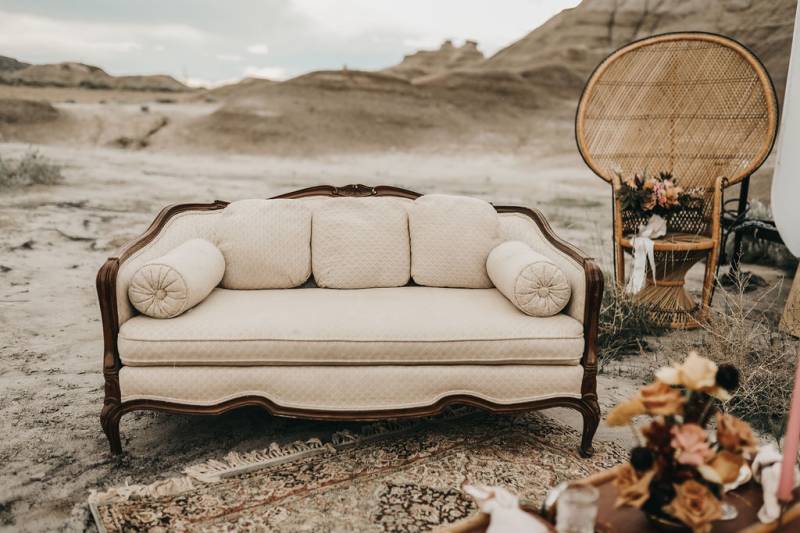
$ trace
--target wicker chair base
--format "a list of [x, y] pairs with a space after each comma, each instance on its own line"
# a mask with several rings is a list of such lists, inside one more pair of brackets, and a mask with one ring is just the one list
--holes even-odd
[[694, 265], [708, 255], [708, 250], [678, 251], [655, 252], [654, 256], [656, 268], [655, 282], [649, 269], [646, 286], [634, 296], [634, 301], [647, 309], [648, 319], [655, 325], [680, 329], [691, 329], [699, 327], [704, 317], [702, 307], [685, 288], [685, 276]]

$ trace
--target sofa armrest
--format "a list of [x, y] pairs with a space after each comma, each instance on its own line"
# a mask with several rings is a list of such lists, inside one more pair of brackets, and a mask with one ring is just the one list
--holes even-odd
[[595, 261], [576, 247], [557, 236], [541, 212], [535, 209], [515, 206], [494, 206], [500, 215], [505, 239], [522, 241], [527, 243], [537, 252], [547, 257], [562, 268], [570, 283], [572, 294], [571, 300], [564, 312], [583, 323], [585, 346], [582, 363], [585, 368], [596, 369], [597, 359], [597, 342], [599, 317], [603, 293], [604, 281], [603, 272]]
[[117, 338], [120, 326], [137, 312], [127, 299], [128, 286], [137, 268], [149, 260], [164, 254], [169, 250], [192, 238], [208, 238], [210, 225], [199, 218], [217, 212], [226, 206], [227, 202], [217, 201], [212, 203], [193, 203], [172, 205], [162, 209], [144, 233], [124, 245], [100, 267], [96, 279], [96, 285], [102, 320], [104, 341], [104, 353], [103, 364], [104, 372], [116, 372], [121, 365], [117, 349]]

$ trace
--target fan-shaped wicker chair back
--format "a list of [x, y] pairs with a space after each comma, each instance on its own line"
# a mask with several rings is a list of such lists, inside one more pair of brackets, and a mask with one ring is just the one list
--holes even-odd
[[717, 176], [725, 176], [728, 185], [735, 184], [758, 168], [770, 152], [775, 136], [778, 120], [775, 92], [770, 78], [760, 61], [742, 45], [726, 37], [705, 33], [692, 32], [659, 35], [634, 42], [614, 52], [598, 66], [585, 87], [576, 115], [576, 135], [579, 149], [588, 166], [599, 176], [609, 182], [616, 173], [626, 177], [635, 173], [671, 171], [681, 186], [711, 188]]
[[[778, 120], [776, 96], [770, 77], [759, 60], [742, 45], [726, 37], [707, 33], [689, 32], [658, 35], [631, 43], [614, 52], [597, 67], [586, 85], [576, 113], [576, 139], [580, 153], [589, 167], [617, 190], [621, 181], [638, 174], [656, 175], [661, 172], [672, 172], [677, 184], [705, 200], [701, 209], [683, 210], [667, 216], [668, 235], [655, 243], [656, 279], [636, 296], [651, 307], [656, 321], [676, 327], [694, 327], [704, 317], [710, 303], [720, 244], [721, 201], [723, 188], [738, 183], [757, 169], [767, 157], [774, 142]], [[624, 284], [624, 250], [632, 249], [632, 242], [624, 236], [635, 233], [648, 217], [640, 213], [623, 210], [619, 200], [614, 198], [614, 255], [617, 283]], [[698, 307], [684, 287], [684, 277], [690, 266], [707, 256], [702, 302]]]

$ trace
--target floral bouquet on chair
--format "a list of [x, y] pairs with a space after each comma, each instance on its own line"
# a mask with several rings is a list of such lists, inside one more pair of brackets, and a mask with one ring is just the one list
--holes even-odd
[[653, 215], [658, 215], [662, 217], [681, 210], [696, 208], [699, 200], [696, 195], [687, 192], [681, 187], [677, 185], [677, 181], [670, 172], [660, 172], [658, 176], [647, 176], [644, 172], [642, 175], [636, 174], [632, 177], [627, 179], [621, 179], [621, 186], [617, 193], [622, 209], [636, 213], [644, 217], [649, 217]]
[[[727, 400], [739, 384], [739, 371], [732, 365], [718, 365], [692, 352], [682, 364], [657, 370], [655, 382], [640, 389], [637, 395], [622, 402], [609, 412], [606, 420], [611, 427], [630, 424], [640, 444], [631, 451], [630, 462], [619, 467], [615, 483], [618, 495], [616, 506], [628, 505], [642, 509], [653, 522], [676, 527], [682, 524], [696, 532], [707, 533], [713, 521], [735, 517], [735, 508], [721, 503], [725, 491], [749, 479], [749, 465], [757, 450], [757, 440], [748, 424], [738, 418], [716, 411], [716, 400]], [[650, 415], [650, 423], [636, 429], [631, 422], [638, 415]], [[705, 428], [713, 417], [717, 423], [713, 433]]]

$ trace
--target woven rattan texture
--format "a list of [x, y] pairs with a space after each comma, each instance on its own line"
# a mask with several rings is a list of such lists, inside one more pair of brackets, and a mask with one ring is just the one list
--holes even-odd
[[608, 181], [617, 172], [624, 178], [635, 173], [671, 171], [681, 186], [711, 188], [716, 177], [723, 176], [733, 185], [758, 167], [770, 150], [777, 123], [775, 97], [769, 78], [758, 61], [737, 43], [718, 36], [706, 34], [676, 34], [656, 37], [627, 46], [611, 56], [598, 68], [587, 86], [579, 111], [578, 139], [581, 150], [593, 170]]

